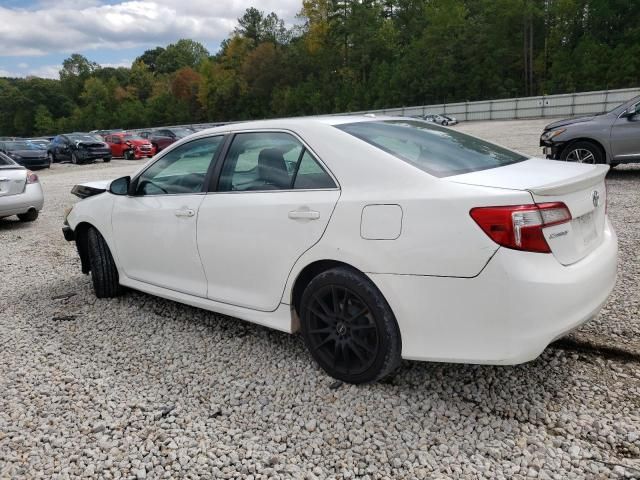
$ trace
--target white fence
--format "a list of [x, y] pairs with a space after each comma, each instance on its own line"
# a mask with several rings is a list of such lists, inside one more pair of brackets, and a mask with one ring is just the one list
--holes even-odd
[[542, 96], [455, 103], [370, 110], [348, 113], [349, 115], [370, 114], [375, 114], [399, 116], [419, 116], [429, 114], [446, 114], [454, 116], [460, 121], [485, 120], [506, 120], [551, 117], [567, 117], [605, 112], [626, 101], [640, 94], [640, 88], [634, 88]]

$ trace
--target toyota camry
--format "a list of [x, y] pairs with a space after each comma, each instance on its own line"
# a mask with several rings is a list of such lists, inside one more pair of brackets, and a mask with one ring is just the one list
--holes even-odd
[[606, 214], [605, 166], [539, 160], [429, 122], [402, 118], [337, 116], [271, 120], [228, 125], [198, 132], [171, 145], [131, 176], [74, 186], [73, 192], [81, 198], [67, 216], [62, 233], [76, 244], [83, 273], [90, 273], [97, 297], [115, 297], [126, 287], [292, 333], [300, 331], [313, 359], [331, 376], [352, 383], [374, 382], [394, 371], [401, 359], [513, 365], [535, 359], [549, 343], [596, 316], [613, 287], [616, 275], [617, 239]]

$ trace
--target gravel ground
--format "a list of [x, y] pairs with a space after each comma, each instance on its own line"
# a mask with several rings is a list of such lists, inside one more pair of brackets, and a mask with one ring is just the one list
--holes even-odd
[[[538, 360], [514, 368], [404, 362], [398, 374], [386, 382], [358, 387], [335, 383], [314, 365], [300, 338], [135, 292], [110, 300], [97, 300], [91, 291], [89, 278], [81, 274], [76, 253], [61, 237], [62, 209], [75, 200], [68, 192], [76, 182], [121, 176], [132, 172], [139, 164], [117, 160], [108, 165], [57, 165], [41, 174], [47, 205], [36, 223], [25, 225], [8, 218], [0, 221], [0, 478], [409, 478], [523, 478], [560, 479], [640, 478], [640, 354], [638, 315], [639, 242], [640, 166], [617, 168], [609, 178], [609, 212], [620, 238], [620, 277], [614, 293], [599, 318], [580, 329], [570, 340], [549, 348]], [[489, 139], [508, 129], [511, 135], [501, 142], [529, 153], [539, 153], [536, 144], [542, 121], [462, 124], [459, 128]]]

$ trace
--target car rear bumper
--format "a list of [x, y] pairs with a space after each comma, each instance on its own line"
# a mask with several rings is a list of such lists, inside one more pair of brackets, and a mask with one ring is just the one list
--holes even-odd
[[603, 243], [586, 257], [571, 266], [563, 266], [550, 254], [529, 253], [500, 248], [481, 273], [475, 278], [449, 278], [405, 275], [377, 274], [369, 275], [386, 297], [398, 321], [402, 337], [402, 357], [409, 359], [466, 363], [517, 364], [535, 359], [551, 342], [596, 316], [615, 284], [617, 265], [617, 238], [607, 219]]
[[34, 183], [32, 184], [27, 184], [24, 192], [20, 194], [4, 196], [0, 197], [0, 217], [21, 214], [25, 213], [32, 209], [39, 211], [43, 208], [44, 202], [44, 196], [40, 183]]

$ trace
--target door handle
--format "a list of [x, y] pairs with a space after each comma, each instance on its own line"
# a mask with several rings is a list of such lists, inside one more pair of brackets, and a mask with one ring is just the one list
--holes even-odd
[[182, 209], [176, 209], [174, 213], [176, 217], [193, 217], [195, 214], [195, 210], [186, 208]]
[[288, 217], [295, 220], [299, 219], [312, 220], [316, 220], [320, 218], [320, 212], [316, 211], [308, 210], [296, 210], [288, 212]]

